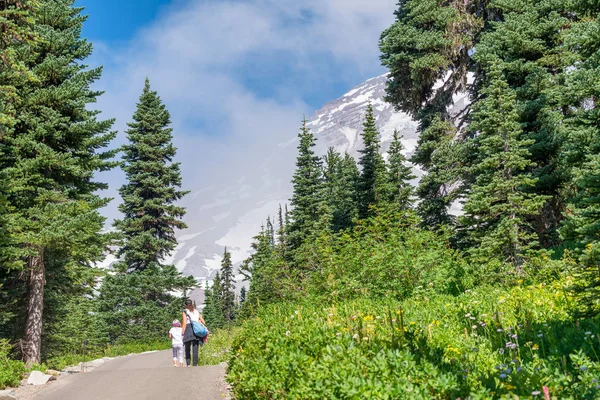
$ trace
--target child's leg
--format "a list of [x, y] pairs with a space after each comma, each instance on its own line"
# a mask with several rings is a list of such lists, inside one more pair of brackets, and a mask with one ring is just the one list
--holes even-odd
[[172, 345], [172, 349], [173, 361], [174, 366], [177, 366], [178, 354], [178, 350], [177, 345]]
[[184, 361], [183, 354], [183, 346], [184, 345], [180, 344], [177, 346], [178, 354], [178, 359], [180, 366], [184, 367], [183, 366]]

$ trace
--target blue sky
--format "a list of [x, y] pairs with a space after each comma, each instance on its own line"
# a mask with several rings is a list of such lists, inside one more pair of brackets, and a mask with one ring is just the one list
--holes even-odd
[[[314, 111], [369, 78], [385, 72], [379, 62], [378, 41], [380, 33], [392, 23], [397, 0], [94, 0], [76, 0], [89, 16], [82, 33], [94, 43], [94, 55], [87, 61], [91, 65], [104, 65], [104, 73], [97, 87], [105, 92], [97, 104], [103, 116], [116, 119], [115, 128], [120, 132], [114, 146], [124, 142], [126, 123], [131, 117], [145, 77], [149, 77], [153, 88], [158, 91], [172, 115], [175, 145], [179, 148], [178, 158], [181, 162], [185, 188], [193, 191], [215, 182], [238, 178], [244, 171], [244, 166], [258, 163], [265, 155], [297, 133], [303, 115], [311, 116]], [[111, 187], [110, 196], [117, 196], [116, 190], [124, 180], [121, 172], [116, 170], [103, 176]], [[115, 215], [116, 202], [112, 202], [108, 215]]]
[[170, 3], [168, 0], [76, 0], [76, 6], [85, 7], [84, 13], [89, 15], [89, 19], [84, 26], [83, 35], [91, 40], [101, 40], [105, 42], [114, 44], [131, 39], [139, 28], [149, 24], [159, 15], [161, 10]]

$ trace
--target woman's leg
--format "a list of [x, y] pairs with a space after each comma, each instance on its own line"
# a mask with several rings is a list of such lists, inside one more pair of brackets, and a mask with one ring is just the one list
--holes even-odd
[[190, 364], [191, 359], [190, 348], [193, 342], [194, 341], [188, 341], [184, 343], [185, 349], [185, 353], [186, 363], [188, 367]]
[[198, 340], [195, 340], [191, 342], [193, 347], [193, 366], [197, 366], [198, 364], [198, 349], [199, 345]]

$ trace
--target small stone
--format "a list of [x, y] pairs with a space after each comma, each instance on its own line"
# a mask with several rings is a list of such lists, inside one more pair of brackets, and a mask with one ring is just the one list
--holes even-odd
[[0, 400], [15, 400], [16, 398], [16, 392], [13, 390], [0, 390]]
[[60, 371], [52, 370], [50, 369], [46, 371], [46, 373], [52, 375], [52, 376], [56, 376], [60, 375]]
[[32, 371], [28, 378], [27, 383], [30, 385], [43, 385], [47, 383], [50, 379], [53, 376], [45, 374], [39, 371]]
[[71, 366], [71, 367], [64, 368], [62, 372], [69, 374], [80, 373], [81, 371], [81, 366]]

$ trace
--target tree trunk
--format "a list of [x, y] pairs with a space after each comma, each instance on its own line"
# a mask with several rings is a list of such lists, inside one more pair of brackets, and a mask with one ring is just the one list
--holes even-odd
[[34, 256], [30, 256], [28, 260], [28, 265], [30, 272], [28, 283], [28, 303], [25, 330], [25, 345], [24, 360], [27, 366], [31, 366], [32, 364], [41, 362], [41, 347], [42, 321], [44, 301], [45, 271], [43, 249], [37, 247], [38, 254]]

